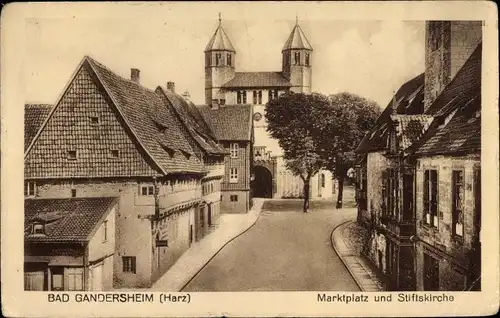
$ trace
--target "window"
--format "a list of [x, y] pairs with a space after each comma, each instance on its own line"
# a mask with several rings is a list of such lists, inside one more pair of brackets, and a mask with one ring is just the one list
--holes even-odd
[[439, 261], [426, 253], [424, 253], [424, 291], [439, 291]]
[[305, 65], [308, 66], [309, 66], [310, 60], [310, 55], [309, 53], [305, 53]]
[[425, 170], [424, 173], [424, 222], [432, 226], [437, 227], [438, 225], [437, 213], [438, 199], [438, 195], [437, 170]]
[[222, 64], [221, 61], [221, 53], [216, 53], [216, 66], [218, 66]]
[[206, 62], [205, 60], [206, 66], [210, 66], [211, 62], [210, 64], [211, 57], [210, 53], [207, 53], [205, 57], [206, 57]]
[[269, 90], [268, 93], [268, 100], [270, 101], [278, 97], [278, 90]]
[[33, 226], [32, 230], [32, 234], [43, 234], [45, 233], [44, 224], [38, 223], [34, 223]]
[[230, 146], [230, 157], [233, 158], [238, 158], [239, 144], [237, 143], [231, 143]]
[[143, 196], [150, 196], [154, 195], [154, 186], [152, 185], [140, 185], [140, 190], [139, 194]]
[[300, 52], [295, 52], [294, 55], [294, 63], [295, 65], [299, 65], [300, 63]]
[[237, 94], [237, 103], [240, 104], [245, 104], [247, 103], [246, 92], [247, 91], [238, 91]]
[[227, 64], [228, 66], [232, 66], [232, 57], [230, 53], [227, 53]]
[[66, 268], [67, 280], [67, 290], [70, 291], [82, 291], [83, 289], [83, 269], [81, 268]]
[[77, 158], [77, 151], [75, 150], [69, 150], [67, 153], [67, 159], [70, 160], [76, 160]]
[[35, 196], [36, 194], [36, 183], [32, 181], [26, 181], [24, 185], [24, 195], [27, 196]]
[[230, 195], [230, 201], [233, 202], [237, 202], [238, 200], [238, 195]]
[[50, 268], [51, 274], [51, 290], [56, 291], [63, 291], [64, 289], [64, 268], [62, 267], [52, 267]]
[[76, 197], [77, 192], [76, 189], [71, 189], [71, 197]]
[[90, 115], [89, 120], [92, 125], [98, 125], [99, 123], [99, 117], [95, 116], [91, 116]]
[[463, 216], [464, 194], [464, 172], [461, 170], [454, 170], [452, 173], [452, 233], [456, 236], [463, 237]]
[[398, 177], [397, 172], [394, 168], [390, 168], [383, 172], [383, 178], [382, 191], [384, 199], [382, 207], [384, 215], [392, 217], [398, 217], [399, 211], [398, 202], [399, 196]]
[[253, 104], [262, 104], [262, 91], [253, 91]]
[[204, 208], [200, 208], [199, 213], [199, 219], [200, 227], [204, 227], [205, 217], [204, 219], [204, 215], [205, 209]]
[[113, 158], [119, 158], [120, 156], [119, 150], [110, 150], [110, 156]]
[[219, 101], [220, 105], [225, 105], [225, 99], [220, 99]]
[[325, 175], [323, 172], [321, 175], [321, 187], [324, 188], [325, 188]]
[[230, 183], [237, 183], [238, 181], [238, 172], [237, 168], [230, 168]]
[[107, 226], [108, 221], [106, 219], [103, 223], [103, 242], [107, 241], [108, 237]]
[[123, 272], [137, 273], [136, 272], [136, 257], [134, 256], [123, 256], [122, 259], [123, 268]]

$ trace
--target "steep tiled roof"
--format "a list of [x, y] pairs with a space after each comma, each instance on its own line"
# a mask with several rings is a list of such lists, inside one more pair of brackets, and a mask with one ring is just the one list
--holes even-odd
[[[25, 175], [31, 178], [48, 177], [99, 177], [140, 176], [175, 173], [204, 173], [205, 169], [193, 150], [182, 131], [182, 124], [178, 119], [174, 111], [163, 102], [160, 95], [132, 81], [122, 78], [101, 64], [89, 57], [85, 56], [71, 81], [67, 92], [53, 109], [45, 126], [41, 128], [40, 134], [44, 134], [45, 127], [51, 126], [50, 137], [39, 146], [36, 155], [30, 156], [31, 147], [25, 151]], [[120, 140], [120, 152], [124, 151], [124, 156], [120, 155], [126, 162], [109, 159], [108, 149], [113, 147], [106, 138], [102, 140], [100, 135]], [[98, 129], [90, 127], [83, 120], [88, 118], [85, 110], [102, 112], [105, 125]], [[81, 148], [83, 155], [71, 163], [60, 156], [65, 156], [63, 149], [69, 146]], [[54, 142], [62, 129], [68, 134], [63, 142]], [[67, 113], [77, 109], [74, 116], [81, 116], [77, 118], [67, 118]], [[62, 154], [55, 157], [46, 154], [55, 150]], [[58, 120], [50, 125], [56, 112]], [[123, 130], [126, 134], [126, 143], [122, 139]], [[98, 109], [104, 100], [105, 104]], [[73, 122], [68, 125], [64, 121]], [[61, 105], [62, 111], [57, 110]], [[38, 139], [33, 143], [36, 146]], [[88, 143], [87, 147], [82, 143]]]
[[396, 131], [396, 135], [398, 140], [399, 150], [405, 150], [415, 142], [422, 136], [429, 126], [432, 121], [433, 117], [428, 115], [391, 115], [392, 124], [395, 125]]
[[432, 126], [419, 143], [419, 146], [415, 153], [420, 156], [431, 155], [471, 154], [479, 154], [481, 149], [481, 98], [479, 93], [475, 96], [471, 96], [467, 102], [445, 116], [436, 120], [436, 124]]
[[208, 106], [198, 106], [199, 109], [219, 140], [235, 140], [247, 141], [251, 140], [252, 118], [252, 105], [225, 105], [227, 106], [222, 106], [217, 109], [212, 109]]
[[[62, 242], [77, 241], [81, 242], [88, 241], [95, 232], [97, 228], [106, 217], [109, 212], [116, 203], [118, 199], [111, 197], [100, 197], [96, 198], [77, 198], [55, 199], [25, 199], [24, 216], [25, 241], [57, 241]], [[36, 221], [45, 224], [45, 235], [41, 234], [31, 234], [31, 225]]]
[[388, 128], [387, 124], [391, 121], [390, 116], [394, 114], [393, 108], [397, 108], [395, 114], [410, 115], [415, 115], [423, 113], [424, 81], [424, 72], [404, 84], [400, 88], [393, 97], [379, 117], [375, 126], [371, 131], [366, 134], [358, 146], [355, 152], [362, 153], [387, 149], [388, 143]]
[[214, 134], [197, 108], [192, 103], [187, 101], [182, 97], [167, 89], [158, 86], [157, 92], [164, 95], [167, 99], [167, 103], [171, 105], [183, 123], [190, 135], [189, 138], [193, 138], [201, 149], [202, 148], [207, 154], [222, 155], [226, 154], [226, 150], [218, 144]]
[[458, 72], [454, 79], [447, 85], [443, 91], [425, 113], [435, 116], [435, 118], [432, 125], [413, 149], [418, 156], [446, 154], [448, 155], [457, 154], [479, 154], [481, 149], [481, 78], [482, 44], [479, 42], [478, 46]]
[[232, 44], [224, 30], [220, 24], [219, 25], [214, 34], [207, 45], [205, 49], [205, 52], [213, 50], [223, 50], [235, 52], [235, 50]]
[[312, 47], [309, 42], [304, 33], [300, 27], [297, 23], [294, 27], [289, 37], [285, 43], [283, 50], [298, 49], [304, 49], [311, 50], [312, 52]]
[[53, 105], [49, 104], [26, 104], [24, 110], [24, 149], [26, 150], [42, 125], [44, 121], [47, 117]]
[[455, 108], [457, 104], [462, 104], [468, 100], [470, 96], [470, 92], [474, 92], [481, 88], [481, 72], [482, 50], [482, 43], [479, 43], [475, 50], [457, 73], [456, 75], [432, 104], [428, 108], [425, 113], [431, 115], [439, 115], [444, 114]]
[[248, 88], [271, 87], [290, 87], [291, 83], [279, 72], [236, 72], [235, 77], [224, 84], [223, 85], [224, 88]]

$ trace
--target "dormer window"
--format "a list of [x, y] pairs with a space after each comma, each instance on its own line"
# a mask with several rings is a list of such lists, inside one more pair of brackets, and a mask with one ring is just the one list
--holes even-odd
[[119, 158], [120, 156], [119, 150], [111, 149], [110, 152], [110, 157], [113, 158]]
[[70, 160], [77, 160], [77, 151], [75, 150], [69, 150], [67, 153], [67, 159]]
[[32, 233], [30, 234], [45, 234], [45, 225], [41, 223], [37, 222], [32, 224]]
[[99, 117], [95, 116], [91, 116], [90, 115], [89, 120], [92, 125], [98, 125], [99, 123]]

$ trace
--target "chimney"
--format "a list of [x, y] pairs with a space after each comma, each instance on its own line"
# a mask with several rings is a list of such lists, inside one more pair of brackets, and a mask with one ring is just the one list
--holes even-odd
[[167, 89], [174, 93], [175, 93], [175, 82], [173, 82], [169, 81], [168, 83], [167, 81]]
[[135, 68], [131, 68], [131, 80], [134, 82], [139, 83], [140, 81], [140, 70]]

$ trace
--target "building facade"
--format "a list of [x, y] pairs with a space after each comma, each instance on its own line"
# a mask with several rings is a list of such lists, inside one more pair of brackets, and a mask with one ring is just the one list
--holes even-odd
[[[236, 65], [237, 52], [222, 26], [220, 19], [219, 24], [205, 49], [205, 104], [217, 110], [221, 106], [252, 104], [253, 108], [254, 131], [255, 133], [253, 151], [252, 191], [256, 197], [285, 198], [301, 197], [303, 186], [300, 177], [292, 175], [285, 167], [283, 159], [283, 151], [279, 146], [278, 141], [270, 137], [266, 129], [265, 109], [267, 102], [287, 92], [304, 93], [311, 93], [312, 84], [313, 49], [297, 21], [282, 49], [282, 62], [281, 71], [271, 72], [236, 72]], [[333, 193], [333, 184], [331, 171], [322, 171], [311, 178], [311, 197], [331, 197]]]
[[154, 91], [145, 88], [139, 84], [139, 70], [132, 68], [130, 80], [121, 77], [90, 57], [84, 57], [58, 100], [27, 147], [25, 153], [25, 196], [37, 198], [68, 198], [117, 197], [115, 254], [113, 259], [114, 267], [113, 287], [147, 287], [168, 269], [189, 247], [193, 242], [202, 238], [217, 223], [220, 198], [218, 194], [223, 174], [221, 167], [225, 153], [200, 115], [195, 113], [196, 108], [170, 90], [159, 87]]
[[379, 270], [387, 276], [388, 290], [463, 290], [480, 288], [480, 243], [479, 238], [480, 220], [480, 154], [480, 111], [481, 23], [461, 21], [434, 21], [426, 23], [426, 71], [402, 86], [379, 118], [374, 128], [364, 137], [357, 150], [361, 155], [357, 176], [358, 221], [370, 230], [371, 236], [366, 243], [366, 253]]
[[216, 137], [230, 155], [225, 157], [224, 168], [225, 172], [220, 186], [221, 190], [221, 212], [226, 213], [245, 213], [250, 209], [252, 204], [251, 179], [254, 134], [252, 119], [252, 105], [218, 105], [214, 110], [214, 106], [200, 106], [199, 109], [208, 123], [212, 128]]
[[98, 198], [39, 199], [25, 199], [25, 247], [24, 272], [25, 290], [46, 291], [91, 291], [109, 290], [113, 288], [114, 259], [115, 255], [115, 224], [117, 207], [117, 198], [108, 197]]

